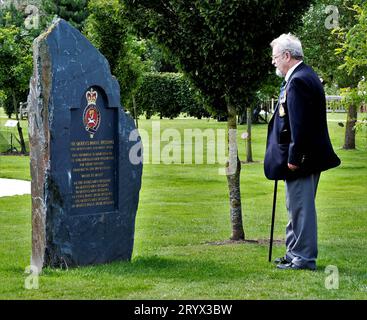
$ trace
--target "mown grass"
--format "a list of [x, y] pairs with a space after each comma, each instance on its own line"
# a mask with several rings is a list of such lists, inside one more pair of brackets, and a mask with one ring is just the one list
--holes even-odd
[[[225, 242], [230, 237], [230, 225], [226, 177], [218, 174], [219, 164], [210, 165], [178, 164], [144, 164], [143, 181], [136, 223], [135, 243], [132, 261], [76, 268], [65, 270], [46, 268], [40, 278], [38, 290], [28, 290], [23, 287], [27, 276], [24, 271], [30, 260], [31, 236], [31, 212], [29, 195], [0, 198], [0, 299], [367, 299], [367, 238], [367, 163], [366, 137], [357, 134], [357, 150], [347, 151], [341, 149], [344, 131], [335, 121], [329, 122], [330, 132], [335, 148], [342, 161], [341, 167], [322, 173], [317, 199], [319, 235], [318, 272], [300, 271], [279, 271], [267, 261], [268, 247], [266, 242], [233, 244]], [[256, 125], [253, 129], [253, 155], [256, 162], [252, 164], [243, 164], [241, 175], [241, 189], [246, 239], [251, 240], [269, 239], [273, 184], [264, 178], [262, 164], [265, 147], [266, 125]], [[0, 156], [0, 177], [29, 179], [29, 157], [10, 157]], [[160, 121], [161, 130], [172, 128], [182, 133], [184, 129], [225, 129], [226, 124], [205, 120], [176, 119]], [[275, 230], [275, 239], [283, 240], [286, 221], [286, 212], [284, 206], [284, 184], [280, 182]], [[324, 286], [328, 276], [324, 269], [330, 265], [336, 266], [339, 271], [339, 290], [329, 290]], [[138, 125], [143, 129], [151, 131], [153, 120], [141, 120]], [[281, 256], [284, 252], [284, 245], [276, 243], [273, 257]], [[239, 150], [241, 159], [245, 159], [244, 141], [240, 140]], [[344, 119], [345, 115], [329, 115], [332, 120]], [[246, 129], [240, 126], [238, 136]]]

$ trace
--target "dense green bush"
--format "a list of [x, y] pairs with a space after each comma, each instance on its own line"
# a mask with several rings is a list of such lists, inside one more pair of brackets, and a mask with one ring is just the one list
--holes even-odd
[[[199, 95], [197, 91], [189, 86], [188, 81], [179, 73], [145, 73], [141, 82], [141, 84], [135, 95], [136, 105], [136, 111], [137, 115], [145, 114], [147, 118], [149, 118], [154, 115], [159, 115], [162, 119], [163, 117], [172, 119], [176, 117], [182, 112], [186, 113], [190, 116], [201, 118], [202, 117], [208, 117], [209, 113], [205, 110], [203, 105], [199, 101]], [[126, 107], [133, 115], [134, 112], [132, 103], [129, 103]]]

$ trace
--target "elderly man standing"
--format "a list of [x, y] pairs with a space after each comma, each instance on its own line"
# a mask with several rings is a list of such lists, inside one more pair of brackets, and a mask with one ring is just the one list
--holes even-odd
[[290, 34], [283, 34], [271, 42], [272, 52], [272, 62], [276, 69], [277, 75], [284, 78], [279, 97], [278, 103], [268, 127], [267, 145], [264, 163], [264, 170], [267, 178], [273, 180], [285, 180], [286, 198], [286, 204], [289, 219], [286, 229], [286, 252], [284, 256], [275, 260], [278, 269], [306, 269], [315, 270], [318, 251], [317, 244], [317, 223], [315, 202], [316, 192], [321, 172], [339, 165], [341, 161], [334, 152], [330, 140], [327, 127], [325, 94], [319, 78], [312, 68], [303, 63], [303, 52], [301, 42], [294, 36]]

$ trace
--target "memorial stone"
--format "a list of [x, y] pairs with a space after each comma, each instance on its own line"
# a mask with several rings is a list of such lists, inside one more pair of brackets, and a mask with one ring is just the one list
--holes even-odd
[[32, 265], [40, 269], [45, 266], [64, 267], [104, 263], [119, 260], [130, 260], [133, 248], [135, 221], [141, 184], [142, 164], [138, 161], [130, 161], [129, 155], [132, 148], [141, 142], [132, 118], [125, 113], [120, 104], [120, 93], [118, 81], [111, 75], [109, 64], [103, 55], [77, 30], [62, 19], [57, 19], [47, 31], [34, 41], [34, 73], [31, 79], [28, 101], [29, 105], [29, 127], [32, 191]]

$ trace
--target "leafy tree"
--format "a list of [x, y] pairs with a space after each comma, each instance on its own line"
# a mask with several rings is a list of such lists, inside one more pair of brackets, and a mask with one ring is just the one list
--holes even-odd
[[160, 46], [150, 39], [142, 39], [137, 41], [144, 43], [144, 50], [141, 56], [143, 62], [149, 66], [149, 71], [154, 72], [170, 72], [177, 73], [178, 71], [176, 66], [177, 62], [175, 62], [174, 57], [171, 57], [168, 52], [160, 47]]
[[47, 13], [44, 23], [49, 23], [55, 15], [67, 21], [76, 28], [81, 31], [84, 28], [85, 22], [89, 14], [88, 10], [88, 6], [89, 0], [42, 0], [42, 9]]
[[212, 1], [206, 0], [196, 1], [164, 0], [159, 1], [137, 0], [121, 0], [126, 6], [128, 17], [131, 22], [144, 38], [152, 37], [163, 46], [177, 59], [180, 67], [193, 84], [199, 89], [211, 107], [217, 114], [226, 113], [228, 117], [230, 163], [226, 171], [230, 197], [230, 211], [232, 226], [232, 239], [237, 240], [244, 239], [240, 190], [240, 174], [241, 166], [237, 153], [237, 146], [234, 132], [237, 127], [236, 115], [238, 110], [244, 106], [252, 106], [257, 91], [271, 67], [269, 42], [274, 38], [287, 31], [292, 24], [299, 21], [300, 15], [308, 6], [310, 1], [291, 0], [277, 1], [252, 1], [248, 0], [230, 1]]
[[124, 18], [124, 6], [119, 3], [118, 0], [95, 0], [89, 2], [89, 9], [90, 15], [86, 22], [85, 34], [89, 39], [105, 56], [109, 62], [112, 74], [116, 76], [120, 84], [122, 103], [127, 106], [132, 106], [133, 96], [138, 87], [141, 76], [144, 69], [144, 64], [140, 61], [140, 56], [144, 50], [144, 46], [138, 42], [129, 32], [127, 22]]
[[[23, 10], [16, 8], [13, 4], [0, 8], [0, 87], [3, 92], [6, 113], [10, 116], [14, 112], [18, 121], [18, 106], [21, 101], [25, 101], [28, 93], [29, 80], [32, 73], [32, 43], [34, 38], [39, 34], [40, 30], [33, 28], [26, 28], [24, 23], [27, 13]], [[21, 126], [19, 120], [17, 125], [22, 153], [26, 153], [26, 149]]]
[[[338, 49], [344, 41], [346, 32], [356, 23], [355, 14], [350, 8], [357, 3], [361, 3], [365, 0], [336, 0], [332, 2], [333, 6], [330, 6], [330, 1], [326, 0], [317, 0], [303, 17], [303, 25], [295, 32], [299, 35], [304, 47], [305, 61], [314, 67], [327, 84], [332, 87], [343, 88], [356, 88], [362, 76], [361, 70], [355, 70], [349, 74], [338, 68], [343, 62], [343, 54], [338, 54]], [[357, 117], [357, 106], [353, 103], [345, 106], [348, 111], [344, 147], [346, 149], [355, 149], [355, 132], [354, 127]], [[352, 100], [348, 99], [344, 101], [352, 102]]]
[[[360, 5], [354, 5], [353, 8], [354, 13], [355, 11], [357, 23], [344, 34], [345, 41], [339, 49], [338, 52], [343, 55], [343, 59], [344, 63], [338, 68], [344, 72], [346, 69], [348, 75], [354, 74], [358, 69], [358, 74], [362, 73], [366, 76], [367, 66], [367, 45], [366, 41], [367, 27], [367, 3]], [[364, 76], [356, 88], [347, 88], [342, 91], [342, 95], [347, 102], [349, 101], [349, 105], [355, 105], [357, 112], [357, 107], [366, 104], [366, 98], [367, 86]], [[356, 114], [351, 114], [355, 117], [355, 121], [350, 124], [353, 130], [357, 127], [356, 120]], [[358, 127], [361, 129], [363, 125], [366, 126], [366, 116]], [[344, 148], [348, 145], [346, 140]]]
[[365, 3], [361, 6], [357, 5], [353, 5], [351, 9], [355, 12], [356, 24], [351, 27], [345, 34], [345, 41], [342, 45], [338, 52], [343, 54], [343, 58], [344, 64], [341, 65], [341, 70], [347, 70], [348, 74], [352, 74], [357, 68], [363, 68], [364, 73], [367, 68], [367, 45], [366, 41], [367, 23], [367, 3]]
[[24, 139], [18, 116], [18, 106], [20, 101], [19, 97], [27, 91], [30, 76], [32, 72], [32, 56], [29, 51], [29, 43], [22, 37], [21, 30], [16, 27], [13, 26], [9, 27], [0, 28], [0, 86], [5, 93], [8, 99], [11, 99], [12, 106], [18, 122], [18, 130], [21, 148], [21, 152], [25, 155], [26, 149]]
[[182, 105], [183, 107], [182, 112], [187, 114], [188, 116], [195, 117], [199, 119], [203, 118], [209, 118], [211, 115], [207, 109], [205, 102], [201, 94], [197, 89], [192, 87], [185, 77], [182, 84], [183, 88], [182, 95], [182, 101], [183, 99]]

